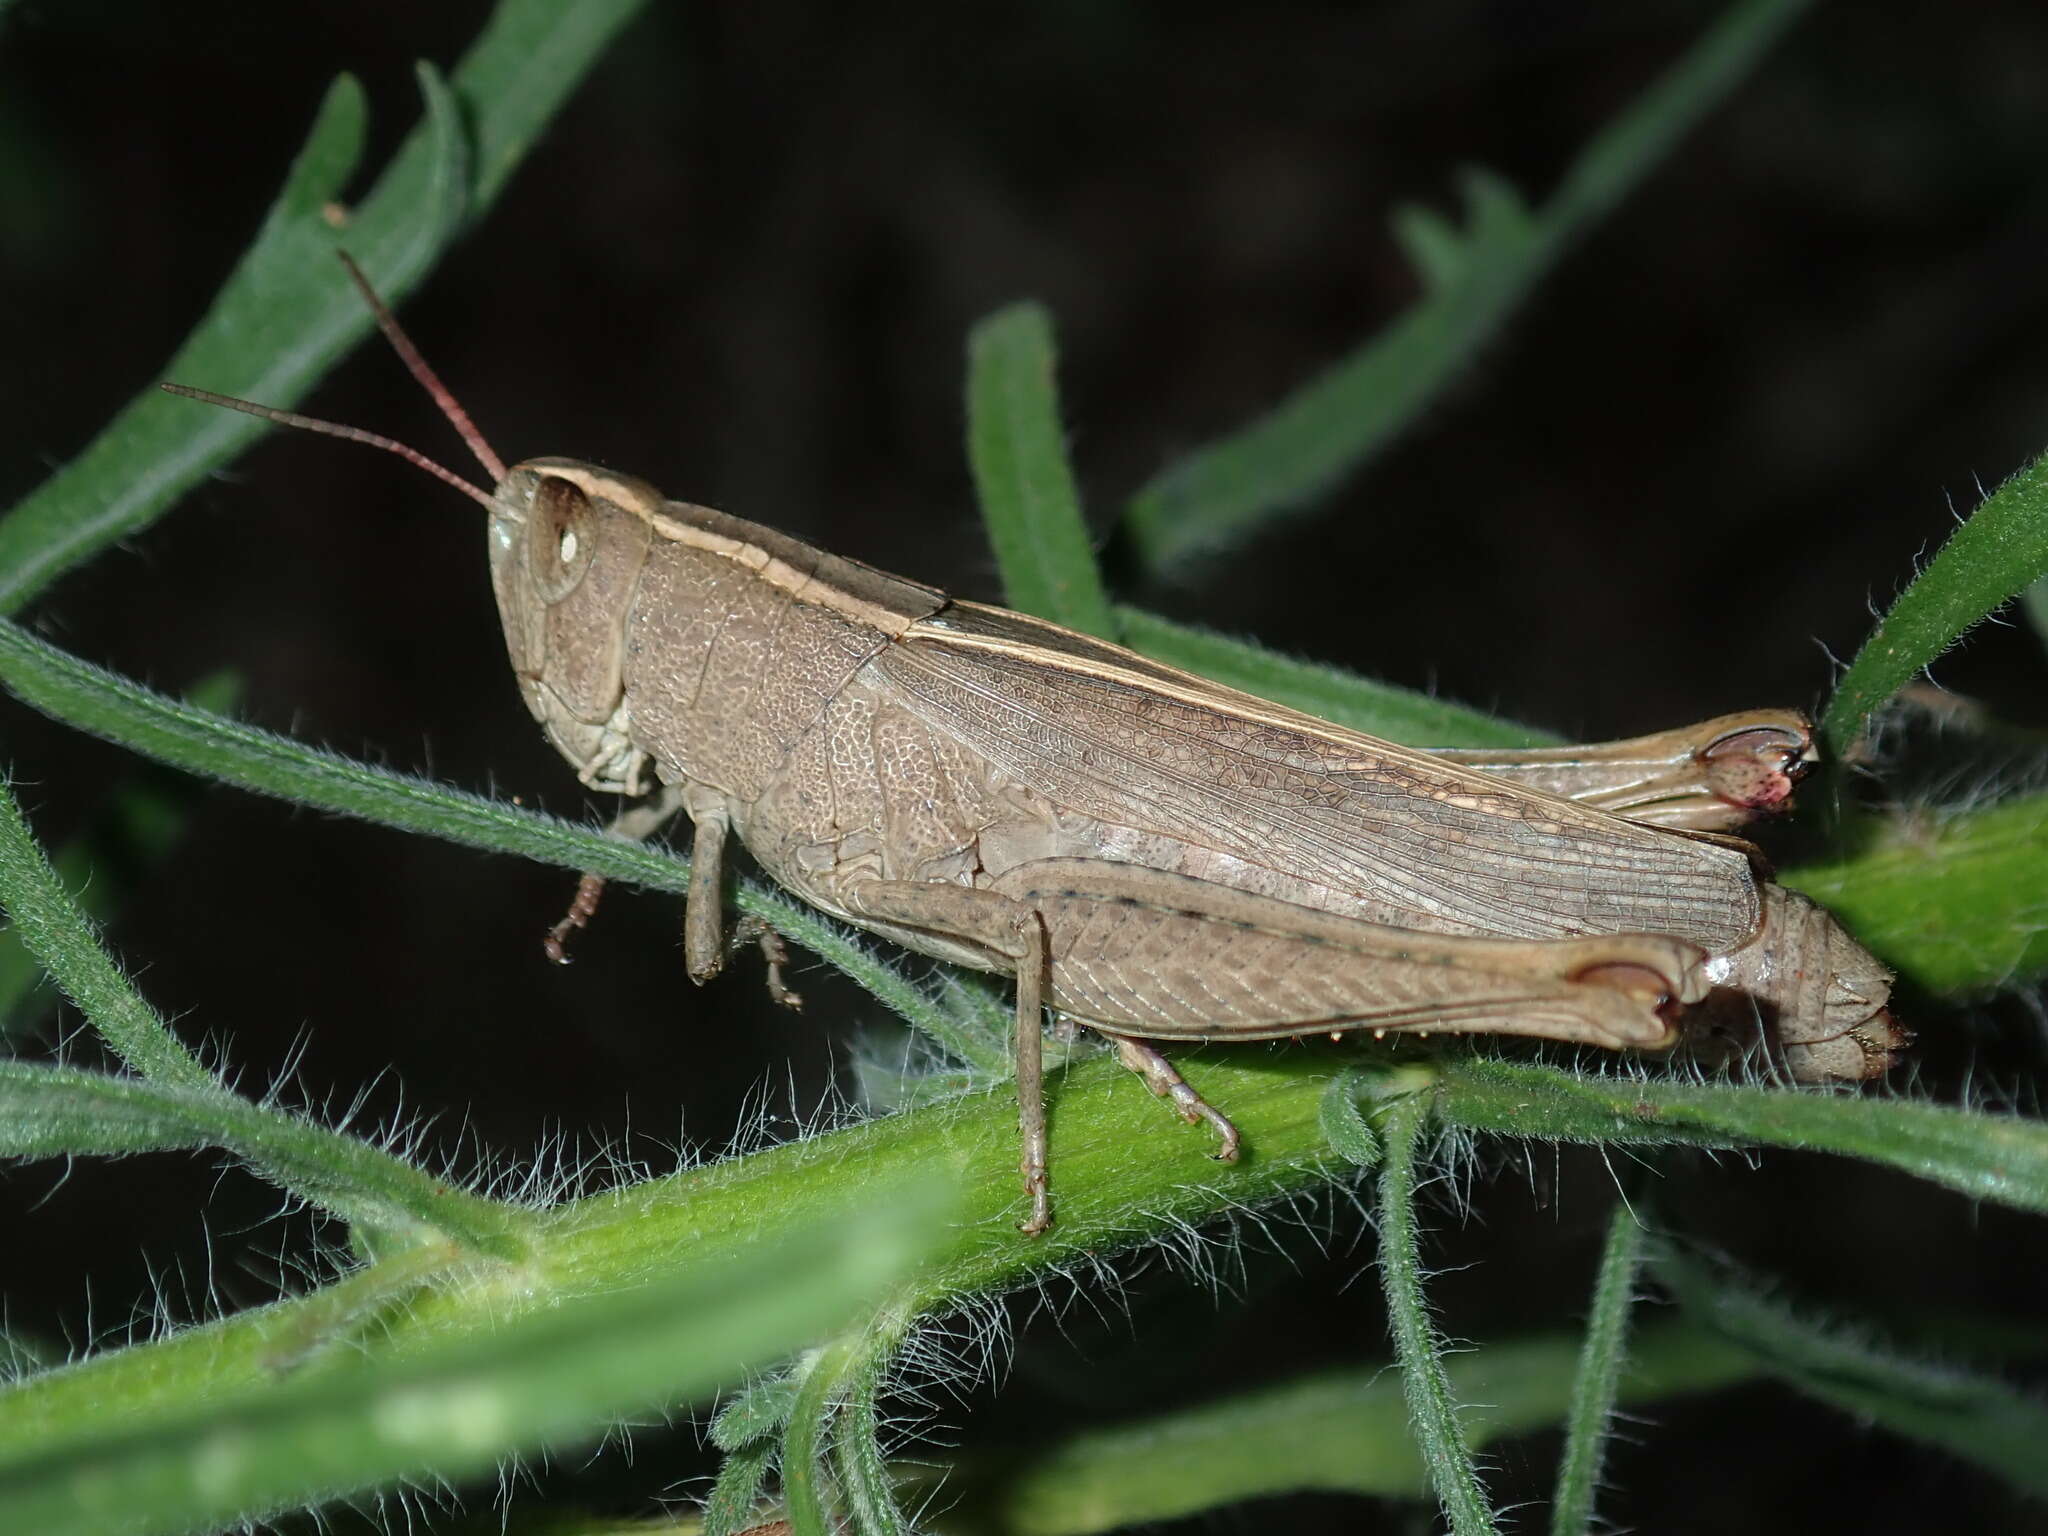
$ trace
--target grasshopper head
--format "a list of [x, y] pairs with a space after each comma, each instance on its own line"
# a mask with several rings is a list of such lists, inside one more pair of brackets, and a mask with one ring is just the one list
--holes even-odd
[[631, 745], [624, 700], [625, 630], [662, 497], [645, 483], [568, 459], [533, 459], [508, 470], [345, 252], [336, 254], [400, 358], [468, 445], [497, 488], [490, 493], [413, 448], [361, 429], [177, 384], [161, 386], [172, 393], [394, 453], [485, 506], [488, 514], [493, 582], [512, 664], [529, 708], [587, 784], [637, 794], [645, 755]]
[[528, 707], [557, 747], [596, 785], [617, 789], [631, 758], [623, 716], [626, 627], [651, 540], [650, 509], [661, 501], [651, 486], [568, 459], [535, 459], [513, 466], [495, 488], [488, 522], [492, 579], [511, 662]]

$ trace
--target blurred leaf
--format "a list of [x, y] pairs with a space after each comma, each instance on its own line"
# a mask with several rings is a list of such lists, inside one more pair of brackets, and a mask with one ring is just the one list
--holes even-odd
[[[1409, 1428], [1399, 1373], [1379, 1362], [1318, 1373], [1134, 1421], [1084, 1429], [1057, 1441], [994, 1455], [969, 1456], [945, 1471], [943, 1511], [933, 1521], [939, 1530], [966, 1536], [1083, 1536], [1160, 1523], [1254, 1498], [1308, 1490], [1411, 1499], [1427, 1494], [1427, 1473]], [[1450, 1357], [1446, 1366], [1476, 1446], [1560, 1423], [1574, 1376], [1576, 1340], [1558, 1335], [1485, 1344]], [[1758, 1369], [1745, 1353], [1688, 1325], [1661, 1323], [1637, 1331], [1619, 1397], [1631, 1406], [1750, 1379]], [[907, 1472], [922, 1487], [936, 1478]]]
[[2037, 793], [1967, 811], [1904, 810], [1863, 830], [1862, 847], [1854, 855], [1785, 872], [1784, 879], [1835, 912], [1857, 938], [1912, 982], [1937, 993], [1974, 994], [2025, 982], [2048, 971], [2048, 794]]
[[316, 1371], [299, 1371], [175, 1406], [107, 1408], [38, 1436], [32, 1446], [0, 1445], [0, 1528], [52, 1536], [115, 1530], [170, 1531], [242, 1522], [402, 1480], [453, 1480], [486, 1471], [508, 1455], [587, 1442], [622, 1416], [668, 1411], [842, 1322], [907, 1272], [944, 1218], [936, 1190], [926, 1185], [875, 1192], [863, 1203], [749, 1253], [503, 1318], [489, 1331], [423, 1335], [401, 1358], [336, 1355]]
[[1141, 569], [1154, 578], [1171, 574], [1191, 559], [1242, 542], [1268, 522], [1316, 497], [1408, 427], [1503, 324], [1576, 238], [1648, 174], [1676, 142], [1744, 80], [1783, 30], [1805, 9], [1806, 0], [1739, 0], [1634, 106], [1614, 119], [1580, 153], [1546, 206], [1533, 216], [1508, 184], [1485, 171], [1468, 171], [1463, 179], [1464, 229], [1433, 213], [1403, 211], [1395, 231], [1425, 279], [1425, 295], [1375, 336], [1249, 426], [1174, 463], [1138, 492], [1126, 510], [1124, 525]]
[[1736, 1345], [1762, 1370], [1864, 1421], [1931, 1444], [1995, 1473], [2035, 1498], [2048, 1498], [2048, 1403], [1988, 1374], [1912, 1358], [1882, 1343], [1866, 1329], [1840, 1319], [1804, 1316], [1728, 1266], [1708, 1265], [1663, 1244], [1655, 1264], [1656, 1274], [1682, 1304], [1689, 1320]]
[[2022, 608], [2037, 637], [2048, 647], [2048, 576], [2043, 576], [2030, 584], [2021, 595]]

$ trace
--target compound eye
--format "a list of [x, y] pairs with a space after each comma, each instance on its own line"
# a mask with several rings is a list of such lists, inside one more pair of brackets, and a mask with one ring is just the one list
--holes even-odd
[[527, 521], [528, 546], [527, 569], [540, 595], [551, 604], [565, 598], [581, 583], [595, 556], [597, 537], [597, 516], [584, 490], [573, 482], [558, 476], [544, 476], [538, 481]]

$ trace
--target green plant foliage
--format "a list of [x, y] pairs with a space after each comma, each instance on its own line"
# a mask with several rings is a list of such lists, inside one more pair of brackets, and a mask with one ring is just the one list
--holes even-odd
[[1854, 746], [1869, 716], [1966, 632], [2048, 574], [2048, 456], [2043, 456], [2009, 478], [1977, 507], [1877, 624], [1840, 683], [1822, 721], [1824, 733], [1839, 758]]
[[1628, 1332], [1646, 1237], [1637, 1213], [1624, 1198], [1611, 1213], [1566, 1419], [1566, 1444], [1557, 1480], [1551, 1525], [1552, 1536], [1584, 1536], [1594, 1529], [1594, 1515], [1615, 1408], [1630, 1359]]
[[1858, 1418], [1942, 1447], [1959, 1458], [1980, 1464], [2035, 1498], [2048, 1498], [2048, 1470], [2039, 1451], [2048, 1433], [2048, 1402], [1984, 1372], [1915, 1357], [1879, 1340], [1876, 1330], [1844, 1320], [1803, 1314], [1748, 1276], [1688, 1255], [1667, 1242], [1658, 1246], [1654, 1271], [1696, 1324], [1743, 1351], [1757, 1367]]
[[[1011, 1452], [966, 1459], [946, 1488], [949, 1503], [939, 1529], [961, 1533], [997, 1531], [1009, 1536], [1085, 1536], [1173, 1518], [1277, 1493], [1317, 1490], [1416, 1500], [1429, 1494], [1429, 1473], [1408, 1426], [1408, 1408], [1400, 1375], [1375, 1362], [1323, 1372], [1146, 1418], [1097, 1427]], [[1444, 1362], [1452, 1391], [1466, 1405], [1459, 1418], [1475, 1449], [1563, 1420], [1574, 1375], [1576, 1341], [1561, 1335], [1488, 1342], [1450, 1355]], [[1738, 1348], [1689, 1324], [1669, 1321], [1644, 1326], [1631, 1340], [1627, 1373], [1619, 1388], [1622, 1404], [1645, 1405], [1682, 1393], [1707, 1391], [1753, 1377], [1755, 1367]]]
[[1576, 239], [1647, 174], [1680, 138], [1747, 76], [1774, 41], [1806, 9], [1806, 0], [1747, 0], [1728, 9], [1713, 29], [1637, 103], [1588, 143], [1544, 208], [1531, 211], [1511, 185], [1483, 170], [1468, 171], [1461, 188], [1464, 228], [1424, 210], [1404, 210], [1394, 226], [1422, 280], [1424, 295], [1389, 325], [1255, 422], [1172, 463], [1131, 499], [1122, 525], [1143, 568], [1154, 574], [1172, 573], [1193, 558], [1237, 544], [1354, 471], [1418, 417], [1504, 323]]
[[1001, 571], [1007, 602], [1012, 607], [1108, 639], [1118, 639], [1115, 617], [1105, 593], [1066, 456], [1054, 382], [1055, 352], [1051, 318], [1041, 306], [1021, 303], [985, 319], [969, 337], [968, 405], [969, 451], [985, 525]]
[[[402, 1360], [340, 1352], [316, 1370], [261, 1374], [240, 1388], [193, 1398], [194, 1377], [150, 1407], [118, 1415], [30, 1398], [45, 1411], [26, 1435], [17, 1416], [0, 1460], [0, 1520], [9, 1529], [70, 1533], [188, 1529], [260, 1518], [270, 1512], [428, 1472], [444, 1476], [485, 1469], [508, 1453], [583, 1442], [621, 1415], [688, 1402], [855, 1312], [862, 1301], [907, 1271], [944, 1211], [925, 1193], [899, 1187], [771, 1243], [624, 1288], [589, 1293], [480, 1328], [425, 1331]], [[515, 1271], [470, 1280], [507, 1294], [525, 1280]]]

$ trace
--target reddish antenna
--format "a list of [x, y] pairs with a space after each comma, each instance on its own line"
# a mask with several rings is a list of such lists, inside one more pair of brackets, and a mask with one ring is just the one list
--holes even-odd
[[336, 254], [377, 321], [378, 326], [418, 382], [439, 407], [495, 483], [503, 480], [507, 469], [472, 422], [470, 417], [428, 364], [346, 250], [336, 250]]
[[490, 511], [496, 507], [492, 495], [408, 445], [368, 431], [166, 381], [158, 386], [166, 392], [238, 411], [281, 424], [372, 446], [395, 454], [467, 494]]
[[[431, 397], [496, 484], [504, 478], [507, 470], [468, 415], [425, 360], [350, 256], [343, 250], [336, 253], [381, 330], [419, 384]], [[360, 443], [391, 452], [458, 489], [490, 511], [495, 504], [491, 494], [408, 445], [376, 433], [166, 381], [159, 386], [167, 392], [241, 412], [280, 424]]]

